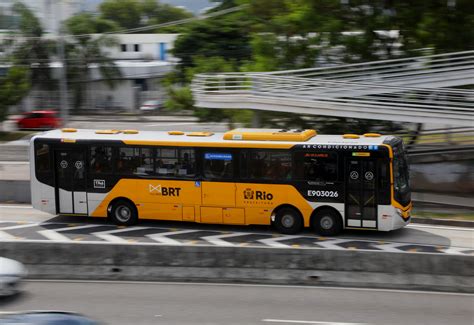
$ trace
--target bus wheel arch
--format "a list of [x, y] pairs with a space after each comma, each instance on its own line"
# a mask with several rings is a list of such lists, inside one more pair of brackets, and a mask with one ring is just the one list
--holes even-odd
[[119, 225], [126, 225], [126, 226], [135, 224], [138, 220], [138, 211], [133, 201], [127, 198], [123, 197], [117, 197], [112, 200], [109, 204], [107, 210], [108, 217], [115, 223]]
[[302, 213], [294, 206], [289, 204], [284, 204], [277, 207], [273, 210], [271, 219], [272, 221], [272, 225], [280, 232], [286, 234], [295, 234], [301, 231], [304, 226], [304, 221]]
[[337, 235], [342, 232], [343, 228], [343, 219], [339, 211], [333, 207], [327, 205], [316, 208], [310, 218], [310, 224], [314, 231], [321, 235], [328, 236], [333, 236]]

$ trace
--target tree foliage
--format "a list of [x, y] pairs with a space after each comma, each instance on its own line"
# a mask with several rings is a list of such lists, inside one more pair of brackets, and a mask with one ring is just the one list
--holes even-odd
[[192, 17], [192, 14], [184, 9], [161, 3], [155, 0], [105, 0], [99, 7], [101, 13], [101, 17], [107, 20], [113, 21], [123, 29], [131, 29], [174, 21]]
[[6, 75], [0, 77], [0, 121], [4, 120], [9, 106], [14, 105], [20, 102], [27, 94], [30, 89], [29, 72], [27, 68], [14, 66], [8, 69]]
[[75, 109], [79, 109], [84, 105], [88, 89], [92, 67], [96, 67], [101, 76], [110, 87], [114, 87], [117, 81], [121, 76], [120, 70], [106, 52], [106, 48], [118, 47], [118, 41], [115, 37], [108, 35], [92, 36], [88, 34], [100, 33], [103, 29], [110, 30], [119, 28], [116, 24], [101, 18], [86, 13], [71, 17], [64, 23], [69, 34], [76, 36], [70, 41], [66, 45], [67, 74], [71, 89], [74, 95], [74, 100], [73, 105]]

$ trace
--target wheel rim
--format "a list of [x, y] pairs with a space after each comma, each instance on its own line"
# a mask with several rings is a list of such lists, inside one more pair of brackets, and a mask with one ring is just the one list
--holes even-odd
[[294, 216], [290, 215], [284, 215], [282, 218], [281, 222], [284, 227], [286, 228], [290, 228], [295, 224], [295, 220]]
[[327, 230], [331, 229], [334, 225], [334, 223], [333, 219], [329, 216], [325, 216], [321, 218], [320, 223], [321, 227], [326, 230]]
[[127, 222], [130, 220], [131, 216], [131, 211], [129, 207], [125, 206], [118, 206], [115, 212], [115, 216], [117, 220], [123, 223]]

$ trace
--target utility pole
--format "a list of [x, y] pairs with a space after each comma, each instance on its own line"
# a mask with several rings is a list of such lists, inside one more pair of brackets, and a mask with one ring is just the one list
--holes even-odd
[[57, 37], [57, 54], [61, 67], [59, 72], [59, 76], [60, 104], [60, 113], [64, 127], [68, 123], [69, 117], [68, 89], [67, 84], [66, 65], [64, 43], [64, 38], [62, 26], [61, 27], [62, 7], [61, 0], [57, 0], [57, 31], [56, 30]]

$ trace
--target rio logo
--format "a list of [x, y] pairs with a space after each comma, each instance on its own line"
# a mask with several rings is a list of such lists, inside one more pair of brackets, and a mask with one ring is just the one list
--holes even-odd
[[244, 199], [249, 200], [259, 200], [271, 201], [273, 198], [273, 194], [265, 192], [265, 191], [254, 191], [248, 188], [244, 191]]

